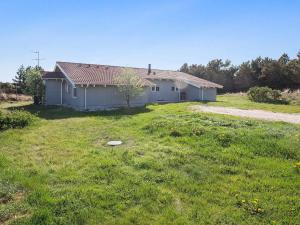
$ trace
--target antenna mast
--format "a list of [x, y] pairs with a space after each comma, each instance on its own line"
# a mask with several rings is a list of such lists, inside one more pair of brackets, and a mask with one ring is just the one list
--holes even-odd
[[40, 52], [39, 51], [35, 51], [32, 53], [37, 54], [37, 58], [36, 58], [32, 60], [37, 61], [37, 67], [41, 66], [40, 65], [40, 61], [45, 59], [41, 59], [40, 56]]

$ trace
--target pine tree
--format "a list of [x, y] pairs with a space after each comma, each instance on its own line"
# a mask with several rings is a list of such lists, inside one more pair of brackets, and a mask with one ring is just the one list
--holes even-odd
[[22, 94], [23, 93], [24, 93], [26, 86], [26, 72], [28, 68], [24, 69], [26, 68], [22, 65], [21, 65], [18, 70], [13, 81], [15, 84], [17, 88], [17, 92]]

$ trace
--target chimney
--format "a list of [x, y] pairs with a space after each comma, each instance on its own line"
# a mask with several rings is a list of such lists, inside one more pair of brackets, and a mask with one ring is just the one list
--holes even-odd
[[148, 64], [148, 75], [152, 74], [151, 73], [151, 64]]

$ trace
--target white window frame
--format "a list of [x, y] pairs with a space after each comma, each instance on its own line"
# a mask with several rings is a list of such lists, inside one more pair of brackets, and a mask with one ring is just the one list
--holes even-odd
[[[160, 86], [155, 86], [155, 91], [158, 92], [160, 91]], [[157, 89], [158, 87], [158, 91]]]
[[156, 86], [151, 86], [151, 90], [152, 92], [156, 92]]

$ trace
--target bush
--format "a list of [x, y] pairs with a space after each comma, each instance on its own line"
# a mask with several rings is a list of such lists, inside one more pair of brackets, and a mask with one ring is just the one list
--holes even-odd
[[203, 127], [199, 127], [193, 126], [191, 131], [191, 135], [198, 136], [200, 136], [204, 134], [205, 133], [205, 129]]
[[292, 90], [287, 89], [282, 92], [282, 98], [286, 100], [288, 102], [292, 104], [296, 104], [300, 105], [300, 89], [292, 91]]
[[247, 94], [250, 100], [256, 102], [275, 103], [288, 103], [288, 102], [282, 99], [281, 92], [278, 90], [274, 90], [270, 88], [266, 87], [251, 87], [247, 93]]
[[33, 115], [27, 112], [18, 110], [16, 110], [8, 113], [6, 113], [0, 112], [0, 130], [4, 129], [15, 128], [22, 128], [29, 125], [33, 121], [34, 117]]
[[175, 128], [172, 128], [170, 134], [170, 136], [175, 137], [181, 137], [182, 135], [182, 133]]
[[231, 143], [233, 140], [233, 135], [232, 135], [229, 133], [220, 133], [218, 134], [217, 135], [217, 139], [221, 146], [224, 147], [229, 147]]

